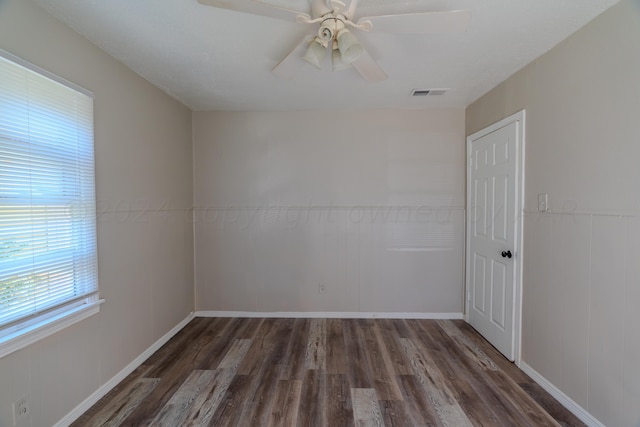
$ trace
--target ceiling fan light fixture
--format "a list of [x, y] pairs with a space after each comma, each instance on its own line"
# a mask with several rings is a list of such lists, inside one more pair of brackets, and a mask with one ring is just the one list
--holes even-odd
[[334, 38], [334, 34], [335, 34], [334, 30], [327, 25], [323, 25], [319, 30], [317, 39], [319, 43], [321, 43], [325, 44], [329, 42]]
[[346, 64], [350, 64], [357, 60], [363, 52], [363, 48], [356, 38], [350, 31], [344, 29], [339, 31], [336, 37], [338, 48], [341, 54], [342, 61]]
[[306, 61], [311, 64], [320, 69], [323, 61], [326, 55], [327, 48], [325, 44], [323, 47], [322, 41], [317, 38], [310, 43], [308, 48], [303, 58]]
[[[306, 37], [271, 71], [282, 78], [290, 78], [297, 67], [295, 63], [301, 58], [318, 68], [321, 67], [330, 45], [337, 46], [340, 56], [332, 50], [333, 70], [342, 69], [351, 64], [360, 75], [369, 83], [377, 83], [385, 80], [389, 77], [380, 66], [347, 29], [368, 32], [373, 30], [383, 32], [402, 34], [426, 34], [442, 32], [449, 33], [466, 31], [471, 20], [471, 10], [454, 10], [429, 12], [406, 10], [386, 15], [382, 14], [361, 15], [356, 11], [360, 0], [306, 0], [309, 7], [303, 10], [292, 9], [263, 0], [197, 0], [201, 4], [227, 10], [285, 20], [310, 25], [320, 24], [317, 33]], [[309, 37], [314, 37], [313, 41], [308, 45]], [[417, 92], [416, 96], [425, 95]]]
[[332, 70], [335, 71], [339, 71], [347, 69], [353, 66], [351, 64], [346, 63], [342, 60], [342, 56], [336, 45], [335, 43], [332, 52]]

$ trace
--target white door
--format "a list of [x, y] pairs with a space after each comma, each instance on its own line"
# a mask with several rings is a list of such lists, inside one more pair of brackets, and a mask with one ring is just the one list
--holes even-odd
[[523, 111], [470, 136], [467, 140], [468, 171], [467, 207], [467, 314], [469, 323], [510, 360], [519, 359], [521, 235], [522, 193], [522, 167], [524, 115]]

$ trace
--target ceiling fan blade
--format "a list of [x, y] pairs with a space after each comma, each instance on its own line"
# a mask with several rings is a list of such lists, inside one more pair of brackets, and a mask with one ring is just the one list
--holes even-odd
[[331, 8], [327, 4], [327, 0], [309, 0], [310, 5], [311, 9], [311, 16], [314, 18], [321, 17], [327, 13], [331, 12]]
[[304, 64], [305, 63], [301, 59], [308, 47], [309, 43], [313, 38], [313, 36], [306, 36], [296, 46], [280, 63], [273, 68], [272, 72], [277, 76], [284, 79], [291, 79]]
[[256, 0], [198, 0], [198, 2], [204, 5], [235, 11], [263, 16], [286, 20], [295, 22], [297, 16], [302, 15], [309, 15], [305, 12], [284, 8]]
[[351, 1], [348, 8], [346, 12], [346, 16], [350, 19], [353, 19], [357, 8], [358, 2], [358, 0], [351, 0]]
[[469, 25], [471, 20], [471, 10], [457, 10], [455, 11], [431, 12], [400, 14], [365, 17], [358, 20], [358, 24], [369, 22], [373, 31], [393, 33], [409, 34], [446, 33], [465, 32]]
[[389, 77], [387, 75], [377, 62], [372, 58], [366, 50], [364, 50], [359, 57], [359, 58], [352, 63], [353, 67], [358, 71], [365, 80], [371, 83], [376, 83], [381, 82], [387, 79]]

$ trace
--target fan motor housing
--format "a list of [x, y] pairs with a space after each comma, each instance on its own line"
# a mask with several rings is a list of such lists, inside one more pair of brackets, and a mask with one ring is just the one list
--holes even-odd
[[344, 29], [345, 25], [344, 21], [346, 18], [340, 15], [327, 14], [322, 18], [326, 18], [322, 22], [320, 27], [318, 31], [318, 38], [324, 42], [328, 42], [334, 39], [338, 32]]

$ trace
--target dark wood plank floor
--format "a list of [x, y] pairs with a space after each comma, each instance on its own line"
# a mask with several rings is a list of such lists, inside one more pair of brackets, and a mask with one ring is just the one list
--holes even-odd
[[359, 426], [577, 426], [584, 425], [514, 365], [505, 359], [463, 321], [396, 320], [196, 318], [122, 382], [75, 422], [74, 426]]

